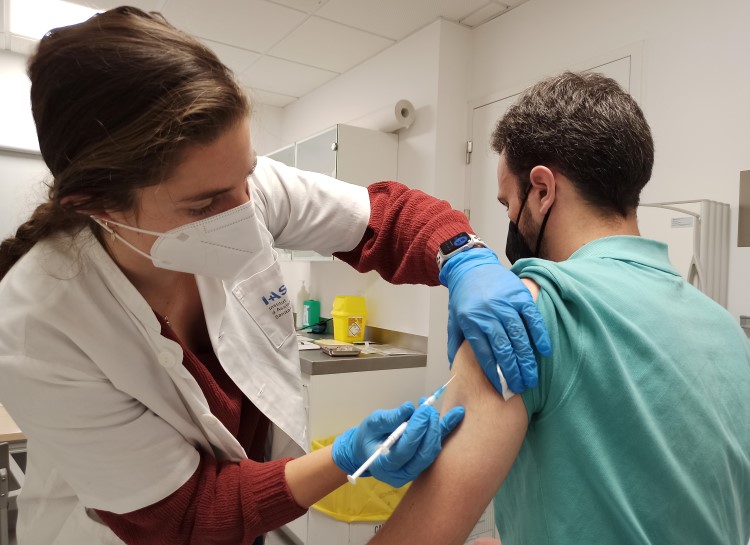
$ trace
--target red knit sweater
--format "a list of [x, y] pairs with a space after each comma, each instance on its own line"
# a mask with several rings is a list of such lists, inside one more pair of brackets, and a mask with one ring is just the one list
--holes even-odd
[[[236, 436], [250, 458], [239, 463], [217, 462], [209, 453], [201, 453], [199, 466], [189, 480], [171, 495], [154, 504], [130, 513], [120, 515], [104, 511], [97, 511], [102, 520], [125, 542], [132, 545], [211, 544], [252, 544], [257, 536], [297, 518], [306, 512], [294, 500], [285, 481], [285, 459], [262, 463], [262, 458], [269, 422], [230, 379], [213, 353], [196, 356], [176, 336], [169, 326], [162, 320], [162, 334], [181, 344], [184, 353], [183, 364], [196, 380], [207, 399], [211, 412]], [[368, 187], [371, 206], [371, 216], [363, 239], [353, 251], [335, 255], [361, 272], [374, 270], [391, 283], [438, 284], [435, 256], [440, 243], [461, 231], [472, 232], [465, 216], [451, 208], [448, 203], [394, 182], [379, 182]]]

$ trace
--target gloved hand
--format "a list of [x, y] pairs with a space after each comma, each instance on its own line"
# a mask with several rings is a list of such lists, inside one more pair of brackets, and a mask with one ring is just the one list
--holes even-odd
[[455, 255], [445, 262], [439, 275], [440, 281], [449, 288], [448, 355], [451, 366], [457, 351], [464, 339], [469, 341], [475, 354], [487, 377], [499, 392], [503, 393], [496, 366], [499, 365], [510, 389], [517, 393], [536, 386], [538, 381], [537, 364], [527, 333], [528, 328], [537, 350], [543, 355], [551, 354], [551, 343], [542, 318], [528, 290], [517, 276], [501, 265], [495, 253], [487, 248], [473, 248]]
[[442, 441], [458, 424], [464, 417], [464, 407], [454, 407], [441, 420], [438, 412], [433, 406], [420, 406], [417, 410], [411, 402], [406, 402], [396, 409], [375, 411], [365, 418], [359, 426], [349, 429], [335, 439], [332, 452], [334, 462], [341, 469], [351, 475], [361, 466], [402, 422], [409, 421], [407, 428], [387, 454], [383, 454], [363, 473], [363, 477], [372, 476], [394, 487], [400, 487], [413, 480], [433, 462], [442, 448]]

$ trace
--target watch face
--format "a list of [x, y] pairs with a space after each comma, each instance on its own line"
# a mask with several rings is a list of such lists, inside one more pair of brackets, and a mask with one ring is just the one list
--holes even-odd
[[447, 240], [440, 245], [440, 249], [443, 254], [446, 255], [465, 245], [470, 239], [470, 237], [466, 232], [462, 232]]

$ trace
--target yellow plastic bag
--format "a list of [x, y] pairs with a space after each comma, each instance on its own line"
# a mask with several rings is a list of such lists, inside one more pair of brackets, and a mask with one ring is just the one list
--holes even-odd
[[[374, 521], [383, 521], [388, 519], [399, 503], [408, 489], [409, 484], [397, 489], [371, 477], [358, 479], [355, 485], [346, 483], [311, 506], [315, 509], [333, 518], [343, 522]], [[317, 450], [333, 443], [335, 436], [324, 439], [312, 440], [312, 451]]]

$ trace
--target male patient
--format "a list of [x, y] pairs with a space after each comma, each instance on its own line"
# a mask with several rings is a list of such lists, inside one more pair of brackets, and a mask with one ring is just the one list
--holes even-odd
[[505, 401], [491, 386], [465, 343], [454, 362], [455, 379], [446, 393], [444, 410], [459, 402], [467, 408], [464, 422], [448, 441], [436, 463], [414, 483], [397, 510], [371, 544], [462, 544], [493, 495], [496, 523], [504, 545], [631, 545], [654, 544], [746, 545], [750, 536], [750, 344], [737, 323], [724, 309], [682, 279], [669, 262], [665, 244], [639, 237], [636, 213], [640, 192], [652, 174], [653, 142], [647, 122], [636, 102], [612, 80], [596, 74], [566, 73], [531, 86], [499, 122], [491, 139], [498, 154], [498, 200], [507, 208], [511, 224], [506, 251], [534, 295], [551, 336], [553, 356], [539, 358], [539, 387]]

